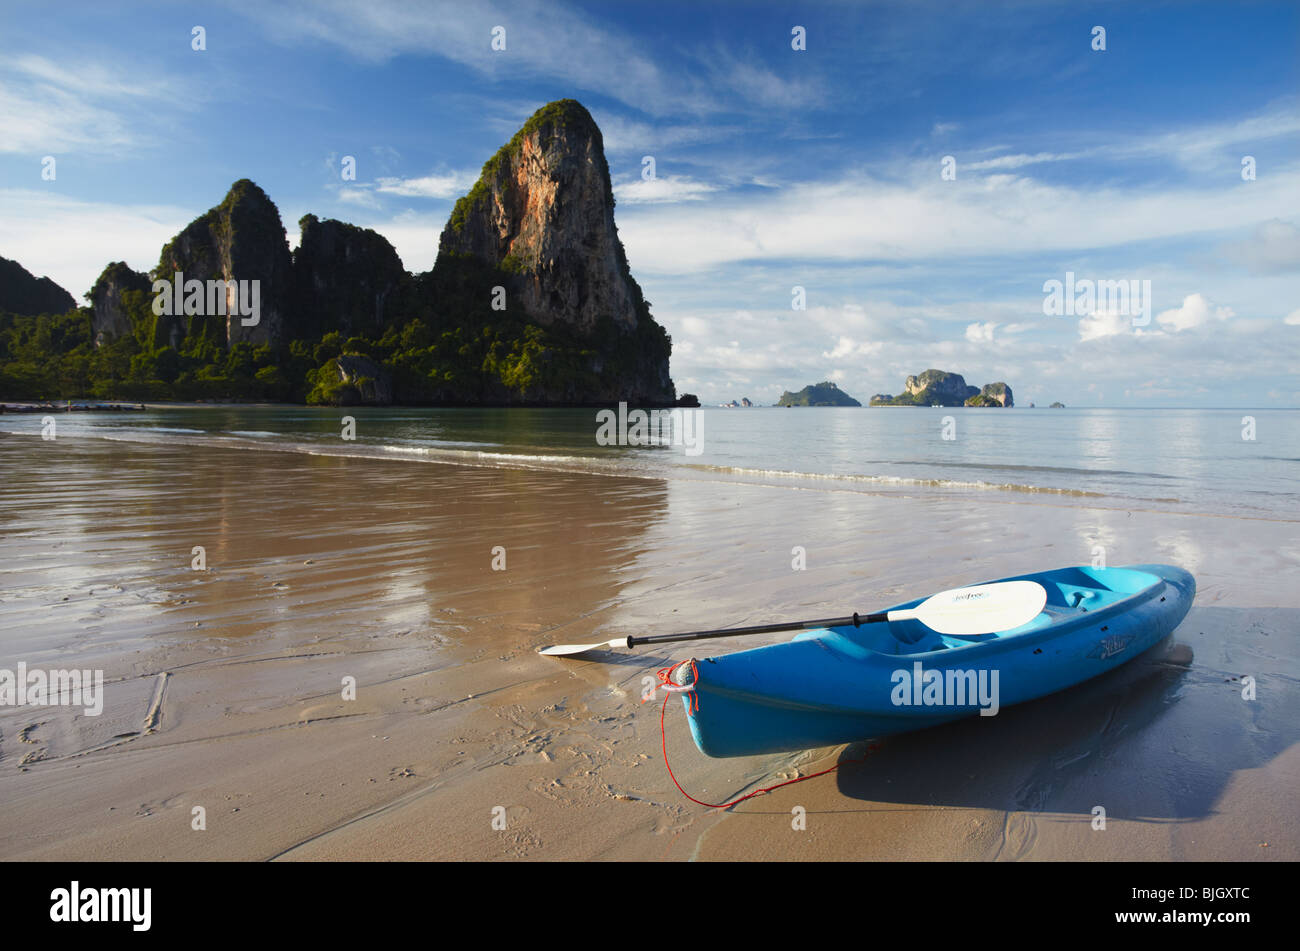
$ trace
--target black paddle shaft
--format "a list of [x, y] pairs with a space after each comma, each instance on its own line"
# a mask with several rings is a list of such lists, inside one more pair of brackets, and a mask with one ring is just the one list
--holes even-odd
[[863, 624], [885, 622], [888, 618], [887, 612], [864, 615], [855, 614], [845, 617], [782, 623], [736, 628], [709, 630], [677, 634], [655, 635], [641, 637], [629, 636], [626, 643], [629, 648], [639, 645], [657, 643], [706, 639], [797, 630], [809, 630], [852, 625], [856, 627]]

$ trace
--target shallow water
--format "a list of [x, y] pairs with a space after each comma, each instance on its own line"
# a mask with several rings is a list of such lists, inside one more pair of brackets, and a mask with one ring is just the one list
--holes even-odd
[[[959, 494], [1005, 502], [1046, 496], [1112, 508], [1144, 509], [1300, 520], [1300, 410], [1178, 409], [1041, 409], [985, 410], [908, 408], [702, 409], [684, 427], [678, 419], [650, 431], [660, 445], [599, 445], [596, 410], [468, 409], [318, 409], [293, 406], [160, 408], [145, 412], [57, 414], [58, 436], [349, 456], [378, 456], [422, 462], [764, 484], [811, 489], [924, 496]], [[42, 427], [39, 415], [0, 417], [0, 435], [35, 437]], [[355, 439], [342, 439], [342, 417], [355, 418]], [[1252, 419], [1254, 439], [1243, 439]]]

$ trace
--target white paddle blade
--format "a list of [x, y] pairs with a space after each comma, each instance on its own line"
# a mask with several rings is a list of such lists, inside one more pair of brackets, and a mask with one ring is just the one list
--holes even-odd
[[974, 635], [1009, 630], [1027, 623], [1041, 612], [1046, 603], [1047, 593], [1038, 582], [1020, 580], [952, 589], [935, 594], [909, 613], [936, 632], [949, 635]]
[[609, 641], [592, 644], [576, 644], [557, 645], [539, 649], [538, 653], [550, 656], [560, 656], [571, 655], [604, 648], [627, 647], [627, 637], [621, 637]]

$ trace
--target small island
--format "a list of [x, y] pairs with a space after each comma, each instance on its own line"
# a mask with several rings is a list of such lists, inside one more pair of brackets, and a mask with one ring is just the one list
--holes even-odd
[[977, 407], [983, 406], [1004, 407], [1011, 407], [1013, 403], [1012, 394], [1009, 386], [1002, 382], [998, 382], [985, 385], [980, 392], [968, 398], [963, 405]]
[[886, 394], [875, 394], [870, 401], [870, 405], [875, 406], [1012, 407], [1014, 403], [1011, 387], [1003, 381], [985, 385], [982, 389], [967, 384], [963, 375], [931, 368], [916, 376], [908, 376], [905, 382], [905, 392], [897, 396]]
[[840, 389], [834, 382], [824, 381], [817, 384], [810, 385], [795, 393], [787, 391], [783, 393], [779, 401], [773, 405], [786, 407], [803, 406], [821, 407], [832, 406], [860, 407], [861, 403]]
[[1064, 404], [1058, 401], [1050, 404], [1049, 408], [1066, 408]]

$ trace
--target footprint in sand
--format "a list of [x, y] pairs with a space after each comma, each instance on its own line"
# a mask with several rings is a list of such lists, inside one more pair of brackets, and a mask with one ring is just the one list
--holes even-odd
[[18, 737], [20, 742], [31, 744], [36, 744], [40, 742], [31, 736], [38, 728], [42, 726], [48, 721], [41, 721], [31, 724], [25, 727], [19, 732]]

